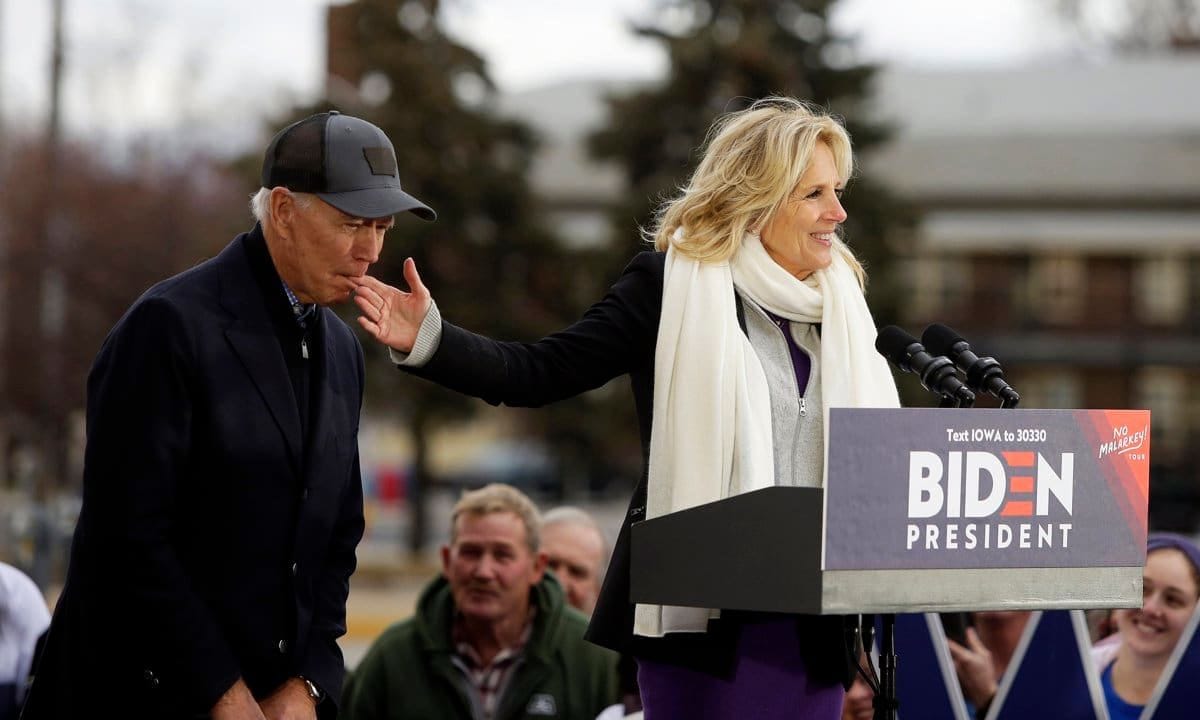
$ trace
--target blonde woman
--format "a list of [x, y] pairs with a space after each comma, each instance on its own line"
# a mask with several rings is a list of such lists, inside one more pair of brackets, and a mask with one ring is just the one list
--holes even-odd
[[633, 522], [771, 485], [822, 485], [826, 407], [898, 406], [896, 391], [886, 363], [873, 349], [876, 330], [863, 295], [863, 270], [839, 235], [846, 214], [839, 199], [853, 169], [851, 142], [840, 122], [805, 102], [770, 97], [719, 119], [711, 130], [704, 156], [685, 189], [662, 207], [650, 232], [656, 251], [637, 255], [607, 294], [570, 327], [534, 343], [495, 342], [444, 322], [410, 259], [404, 267], [408, 293], [368, 278], [356, 293], [362, 327], [393, 351], [393, 361], [408, 371], [493, 404], [539, 406], [595, 388], [621, 374], [630, 374], [646, 458], [646, 473], [634, 493], [589, 630], [590, 641], [636, 656], [646, 720], [677, 718], [803, 718], [837, 720], [853, 671], [841, 618], [732, 613], [706, 609], [632, 605], [629, 601], [629, 526]]

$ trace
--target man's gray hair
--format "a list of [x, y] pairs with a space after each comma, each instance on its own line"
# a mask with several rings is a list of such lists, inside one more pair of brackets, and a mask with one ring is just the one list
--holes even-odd
[[[575, 506], [558, 506], [542, 514], [542, 528], [558, 524], [574, 525], [588, 528], [594, 531], [601, 540], [602, 557], [607, 558], [610, 552], [608, 539], [605, 533], [591, 514]], [[602, 560], [601, 567], [601, 576], [603, 573], [605, 564]]]
[[[252, 195], [249, 202], [251, 212], [256, 221], [264, 223], [270, 215], [270, 200], [271, 188], [262, 187]], [[298, 206], [302, 208], [308, 208], [313, 202], [315, 194], [289, 191], [295, 199]]]

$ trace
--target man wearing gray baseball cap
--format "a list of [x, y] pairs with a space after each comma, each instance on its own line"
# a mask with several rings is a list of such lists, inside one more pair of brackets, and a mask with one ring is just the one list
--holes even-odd
[[148, 289], [113, 328], [96, 358], [89, 377], [83, 498], [68, 574], [24, 710], [27, 719], [87, 717], [105, 711], [123, 718], [326, 718], [335, 716], [345, 667], [336, 639], [345, 632], [345, 602], [364, 523], [357, 437], [364, 371], [362, 348], [348, 327], [326, 305], [346, 301], [378, 255], [394, 214], [409, 212], [430, 221], [435, 213], [402, 189], [393, 145], [377, 127], [357, 118], [328, 111], [286, 127], [271, 142], [264, 157], [261, 188], [251, 200], [255, 228], [238, 236], [218, 256]]
[[331, 111], [308, 117], [289, 126], [277, 134], [266, 150], [262, 172], [262, 184], [265, 189], [283, 187], [295, 192], [311, 193], [343, 212], [360, 218], [381, 218], [408, 210], [426, 220], [433, 220], [437, 217], [430, 208], [402, 190], [394, 151], [391, 142], [377, 126], [360, 119]]

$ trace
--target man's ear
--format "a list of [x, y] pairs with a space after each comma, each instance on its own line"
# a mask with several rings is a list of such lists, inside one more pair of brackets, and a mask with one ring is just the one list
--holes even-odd
[[449, 569], [451, 549], [449, 545], [442, 545], [440, 549], [442, 564], [442, 575], [448, 579], [449, 579]]
[[295, 199], [287, 189], [282, 187], [275, 187], [270, 190], [268, 206], [272, 224], [281, 230], [290, 230], [294, 222], [297, 209]]
[[540, 582], [548, 565], [548, 561], [549, 559], [547, 553], [539, 550], [534, 557], [533, 569], [534, 579], [534, 583]]

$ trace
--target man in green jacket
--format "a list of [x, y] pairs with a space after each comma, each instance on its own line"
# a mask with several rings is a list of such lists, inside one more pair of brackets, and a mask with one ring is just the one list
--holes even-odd
[[546, 570], [547, 558], [539, 549], [540, 518], [532, 501], [511, 486], [495, 484], [464, 494], [453, 510], [450, 544], [442, 547], [443, 574], [424, 589], [414, 617], [390, 627], [376, 640], [345, 686], [341, 715], [350, 720], [514, 720], [540, 718], [591, 720], [616, 700], [616, 657], [610, 652], [583, 640], [587, 619], [566, 604], [561, 586]]

